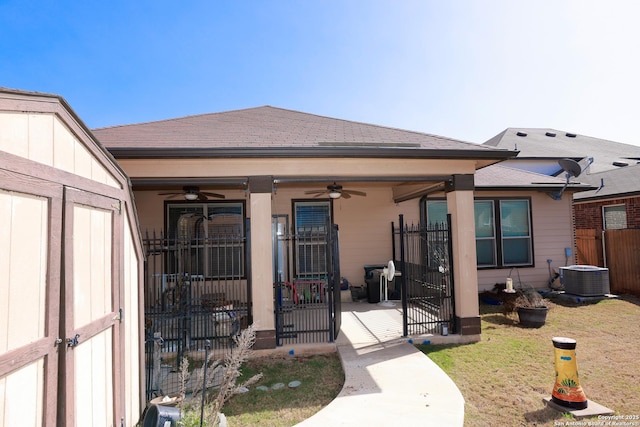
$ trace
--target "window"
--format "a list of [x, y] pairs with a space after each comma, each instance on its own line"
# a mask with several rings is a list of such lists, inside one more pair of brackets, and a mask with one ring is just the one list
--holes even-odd
[[611, 205], [609, 206], [603, 206], [603, 215], [603, 225], [604, 229], [627, 229], [627, 224], [626, 205]]
[[528, 265], [532, 265], [532, 251], [529, 200], [500, 200], [500, 209], [502, 244], [502, 264], [506, 266]]
[[232, 202], [214, 202], [210, 203], [167, 203], [167, 237], [171, 240], [168, 263], [173, 273], [199, 275], [215, 278], [244, 277], [245, 250], [244, 239], [244, 204]]
[[445, 225], [447, 222], [447, 205], [446, 201], [427, 201], [427, 217], [428, 225], [431, 226], [440, 224], [444, 223]]
[[[533, 264], [532, 249], [532, 241], [530, 201], [526, 199], [476, 199], [474, 205], [477, 263], [478, 267], [498, 267], [525, 266]], [[432, 224], [446, 221], [446, 200], [428, 200], [426, 208], [428, 224]]]
[[476, 239], [477, 266], [496, 266], [496, 232], [494, 210], [494, 201], [490, 200], [477, 201], [477, 199], [474, 203], [475, 229]]
[[331, 223], [330, 208], [330, 201], [324, 201], [312, 202], [300, 201], [294, 203], [294, 219], [296, 238], [295, 248], [296, 264], [296, 277], [316, 277], [326, 275], [327, 271], [327, 234]]

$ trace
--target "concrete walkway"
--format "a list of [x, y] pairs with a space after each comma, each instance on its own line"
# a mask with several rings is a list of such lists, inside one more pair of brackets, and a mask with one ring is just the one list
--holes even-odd
[[435, 363], [409, 343], [407, 338], [402, 338], [401, 311], [397, 308], [383, 308], [376, 304], [358, 303], [343, 303], [341, 331], [336, 343], [345, 373], [345, 385], [334, 401], [310, 418], [297, 425], [301, 427], [356, 426], [462, 426], [464, 418], [464, 399], [455, 384]]

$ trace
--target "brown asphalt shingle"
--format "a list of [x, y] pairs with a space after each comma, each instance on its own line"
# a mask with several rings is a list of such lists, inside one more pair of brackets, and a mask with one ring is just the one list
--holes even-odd
[[434, 135], [332, 118], [268, 106], [225, 112], [198, 115], [159, 121], [102, 128], [93, 130], [94, 135], [108, 148], [256, 148], [279, 147], [378, 147], [416, 149], [494, 151], [493, 147], [465, 142]]

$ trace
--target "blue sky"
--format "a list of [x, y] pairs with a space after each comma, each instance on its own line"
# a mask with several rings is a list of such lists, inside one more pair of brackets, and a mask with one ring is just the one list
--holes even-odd
[[638, 145], [640, 138], [636, 131], [640, 97], [640, 43], [640, 3], [633, 0], [476, 0], [441, 1], [379, 0], [297, 0], [115, 1], [105, 2], [0, 0], [0, 86], [62, 95], [90, 128], [268, 105], [334, 117], [430, 133], [481, 143], [508, 127], [546, 127]]

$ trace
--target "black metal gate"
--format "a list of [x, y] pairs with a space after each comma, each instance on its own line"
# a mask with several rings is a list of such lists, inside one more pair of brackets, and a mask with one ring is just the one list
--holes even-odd
[[451, 237], [450, 216], [447, 217], [447, 223], [424, 225], [405, 225], [403, 215], [399, 216], [399, 227], [393, 226], [394, 258], [401, 274], [403, 318], [403, 335], [442, 334], [445, 326], [450, 333], [456, 333], [454, 297], [453, 269], [451, 251]]
[[287, 344], [306, 343], [334, 342], [339, 332], [341, 320], [340, 291], [340, 274], [338, 244], [338, 226], [334, 224], [327, 229], [323, 228], [295, 232], [290, 234], [281, 233], [273, 237], [278, 240], [274, 246], [274, 259], [293, 260], [285, 266], [290, 270], [286, 276], [293, 280], [285, 280], [285, 275], [278, 275], [274, 285], [276, 339], [279, 346]]
[[190, 235], [170, 237], [155, 233], [147, 234], [144, 240], [146, 255], [145, 266], [145, 331], [146, 385], [147, 399], [177, 392], [180, 386], [177, 371], [183, 357], [202, 359], [207, 346], [214, 358], [222, 357], [234, 344], [233, 337], [252, 322], [251, 297], [251, 284], [246, 257], [248, 239], [241, 233], [231, 232], [206, 236]]

